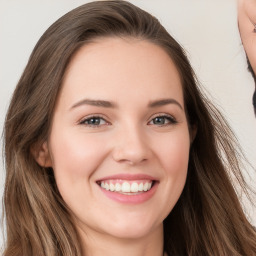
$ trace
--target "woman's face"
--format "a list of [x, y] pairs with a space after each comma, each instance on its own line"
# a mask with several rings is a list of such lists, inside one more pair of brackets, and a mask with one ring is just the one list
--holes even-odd
[[255, 74], [256, 74], [256, 0], [239, 0], [238, 11], [238, 16], [239, 28], [242, 41], [249, 60], [253, 69]]
[[83, 46], [73, 58], [66, 72], [61, 90], [54, 113], [49, 139], [46, 145], [50, 153], [49, 165], [53, 168], [59, 192], [72, 212], [80, 232], [84, 231], [89, 236], [100, 234], [121, 238], [138, 238], [158, 233], [162, 233], [163, 227], [162, 223], [174, 206], [179, 198], [186, 180], [190, 143], [190, 136], [184, 106], [182, 87], [178, 72], [174, 64], [167, 54], [158, 46], [144, 40], [111, 38], [105, 38]]

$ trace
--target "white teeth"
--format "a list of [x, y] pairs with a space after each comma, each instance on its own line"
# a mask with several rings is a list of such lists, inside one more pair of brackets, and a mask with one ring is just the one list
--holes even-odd
[[121, 191], [121, 187], [122, 188], [120, 184], [118, 183], [116, 183], [115, 187], [115, 191], [117, 191], [117, 192]]
[[115, 185], [111, 183], [110, 182], [110, 186], [108, 187], [110, 187], [110, 191], [114, 191], [115, 189]]
[[143, 187], [143, 190], [146, 191], [148, 190], [148, 183], [145, 183]]
[[137, 183], [133, 182], [131, 185], [131, 192], [138, 192], [139, 186]]
[[121, 191], [124, 192], [131, 192], [130, 188], [130, 184], [128, 182], [124, 182], [122, 185]]
[[106, 190], [110, 190], [112, 192], [131, 193], [145, 192], [151, 189], [152, 185], [152, 182], [139, 182], [141, 183], [134, 182], [130, 182], [126, 181], [122, 183], [115, 183], [115, 184], [110, 181], [106, 182], [107, 181], [103, 182], [103, 180], [100, 184], [101, 187]]

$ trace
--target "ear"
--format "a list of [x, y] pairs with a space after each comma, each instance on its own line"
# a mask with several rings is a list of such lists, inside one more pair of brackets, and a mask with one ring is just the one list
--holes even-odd
[[39, 143], [35, 145], [31, 148], [31, 152], [34, 157], [34, 158], [38, 164], [42, 167], [52, 167], [52, 162], [51, 158], [47, 141], [44, 142], [39, 144]]

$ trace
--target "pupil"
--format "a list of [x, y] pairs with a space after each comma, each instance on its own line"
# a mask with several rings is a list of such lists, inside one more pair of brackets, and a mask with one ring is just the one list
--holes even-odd
[[97, 125], [101, 122], [100, 121], [99, 118], [92, 118], [88, 120], [88, 124]]
[[165, 123], [165, 119], [162, 117], [156, 117], [154, 120], [154, 124], [164, 124]]

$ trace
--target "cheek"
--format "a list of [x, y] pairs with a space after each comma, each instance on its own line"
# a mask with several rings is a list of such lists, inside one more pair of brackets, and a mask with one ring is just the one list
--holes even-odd
[[187, 171], [188, 162], [189, 156], [190, 140], [188, 132], [184, 132], [182, 133], [176, 134], [167, 140], [170, 142], [168, 144], [166, 139], [163, 143], [163, 145], [159, 151], [159, 158], [161, 158], [161, 161], [166, 171], [167, 175], [180, 176], [185, 176]]
[[243, 43], [245, 51], [247, 55], [251, 65], [253, 69], [255, 74], [256, 74], [256, 33], [250, 33], [250, 34], [247, 39], [248, 40], [244, 40], [244, 43]]
[[172, 209], [178, 200], [183, 190], [186, 181], [187, 175], [189, 156], [190, 143], [190, 139], [188, 131], [184, 127], [184, 130], [178, 133], [175, 133], [175, 136], [171, 136], [169, 139], [169, 143], [165, 143], [159, 155], [159, 159], [161, 156], [161, 161], [163, 168], [165, 171], [165, 177], [164, 182], [166, 189], [163, 197], [167, 199], [166, 205], [168, 205], [168, 213]]
[[[246, 11], [240, 10], [239, 15], [239, 29], [243, 45], [246, 53], [248, 57], [254, 71], [255, 74], [256, 72], [256, 33], [252, 30], [254, 30], [254, 26], [253, 24], [256, 20], [255, 12], [256, 8], [256, 4], [253, 6], [246, 6], [249, 8]], [[248, 10], [249, 15], [248, 17], [247, 12]], [[253, 13], [255, 15], [250, 15]]]
[[164, 210], [162, 212], [162, 219], [166, 218], [173, 208], [179, 199], [185, 185], [186, 180], [187, 176], [188, 163], [189, 159], [190, 139], [189, 134], [185, 128], [184, 130], [174, 135], [169, 135], [169, 137], [161, 140], [161, 150], [159, 146], [158, 157], [159, 161], [161, 164], [164, 171], [164, 176], [161, 181], [160, 186], [162, 186], [161, 195], [162, 200], [161, 204]]
[[168, 184], [168, 186], [170, 189], [170, 194], [172, 194], [174, 199], [175, 197], [177, 201], [184, 187], [186, 180], [188, 167], [189, 153], [189, 144], [186, 143], [182, 145], [181, 141], [179, 141], [179, 143], [175, 146], [171, 148], [169, 156], [165, 162], [166, 168], [166, 172]]
[[57, 183], [66, 183], [73, 184], [81, 180], [87, 180], [101, 162], [104, 157], [105, 153], [104, 145], [102, 145], [102, 140], [92, 135], [87, 135], [81, 136], [81, 132], [77, 132], [77, 134], [73, 132], [72, 133], [67, 131], [56, 134], [56, 132], [50, 143], [51, 147], [50, 147], [53, 163], [53, 167]]

